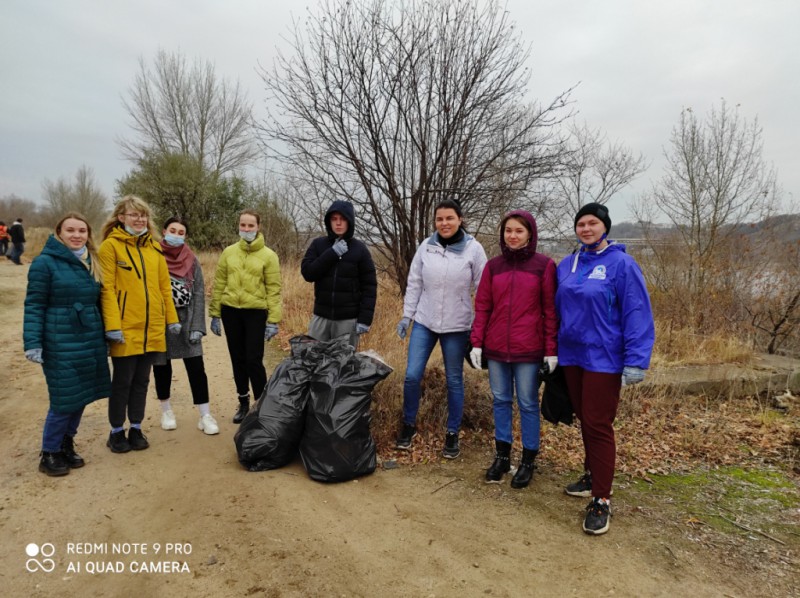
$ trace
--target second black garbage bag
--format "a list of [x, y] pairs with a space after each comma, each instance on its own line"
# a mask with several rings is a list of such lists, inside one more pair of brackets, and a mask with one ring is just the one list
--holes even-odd
[[377, 383], [384, 379], [392, 372], [392, 368], [375, 356], [365, 353], [356, 353], [346, 341], [331, 341], [318, 344], [317, 349], [324, 353], [312, 374], [309, 388], [310, 394], [306, 408], [305, 426], [300, 446], [300, 455], [307, 472], [312, 479], [324, 482], [338, 482], [345, 481], [374, 472], [377, 464], [376, 447], [370, 432], [372, 391]]
[[291, 356], [283, 360], [274, 370], [262, 395], [242, 422], [234, 437], [238, 458], [241, 464], [251, 471], [260, 471], [278, 468], [287, 465], [295, 458], [303, 431], [306, 404], [309, 396], [309, 388], [313, 372], [324, 355], [319, 349], [319, 343], [308, 337], [298, 336], [290, 340]]

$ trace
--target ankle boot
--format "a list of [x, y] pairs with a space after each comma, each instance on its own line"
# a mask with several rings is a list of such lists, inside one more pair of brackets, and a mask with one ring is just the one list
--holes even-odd
[[62, 441], [61, 450], [69, 467], [72, 468], [79, 468], [85, 465], [84, 459], [74, 451], [74, 438], [66, 434]]
[[500, 483], [504, 474], [510, 471], [510, 460], [511, 444], [509, 443], [496, 440], [496, 452], [494, 461], [487, 470], [485, 476], [486, 483]]
[[511, 487], [517, 489], [524, 488], [528, 486], [532, 478], [534, 470], [534, 462], [535, 458], [538, 453], [538, 450], [523, 449], [523, 454], [518, 468], [511, 482]]
[[250, 405], [249, 395], [239, 396], [239, 407], [236, 413], [233, 418], [233, 423], [240, 424], [249, 411]]
[[42, 451], [39, 466], [39, 471], [45, 473], [49, 476], [61, 476], [69, 474], [69, 468], [63, 454], [60, 452], [50, 452]]

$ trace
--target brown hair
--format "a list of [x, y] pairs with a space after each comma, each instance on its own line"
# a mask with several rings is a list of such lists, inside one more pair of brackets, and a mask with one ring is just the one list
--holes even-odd
[[503, 219], [500, 226], [500, 231], [502, 235], [506, 225], [509, 220], [513, 219], [524, 226], [530, 235], [534, 234], [533, 233], [530, 223], [523, 217], [519, 215], [509, 215]]
[[255, 217], [257, 222], [257, 225], [260, 227], [261, 218], [259, 214], [255, 211], [251, 209], [245, 209], [239, 213], [239, 221], [242, 215], [250, 215]]

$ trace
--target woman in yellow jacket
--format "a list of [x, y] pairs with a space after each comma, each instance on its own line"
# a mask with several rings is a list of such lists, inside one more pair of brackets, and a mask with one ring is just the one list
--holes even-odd
[[[166, 352], [165, 328], [177, 335], [181, 327], [172, 297], [170, 280], [166, 261], [158, 244], [154, 239], [150, 207], [138, 197], [130, 195], [120, 200], [102, 230], [103, 241], [98, 251], [103, 279], [101, 303], [106, 338], [109, 342], [113, 368], [112, 385], [108, 408], [111, 431], [107, 445], [115, 453], [146, 449], [149, 445], [141, 430], [152, 363], [156, 353]], [[131, 425], [126, 439], [124, 428], [126, 414]]]
[[239, 216], [239, 242], [224, 249], [217, 266], [209, 311], [212, 332], [219, 337], [224, 326], [240, 406], [232, 421], [239, 424], [250, 409], [249, 390], [251, 386], [256, 400], [260, 397], [267, 382], [266, 371], [263, 364], [264, 342], [269, 340], [278, 333], [278, 324], [282, 318], [281, 297], [281, 279], [278, 255], [266, 246], [263, 235], [259, 232], [260, 216], [255, 212], [246, 209]]

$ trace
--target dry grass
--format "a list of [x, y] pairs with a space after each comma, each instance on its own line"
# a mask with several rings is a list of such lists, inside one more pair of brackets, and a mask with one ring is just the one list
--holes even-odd
[[[46, 227], [30, 227], [25, 229], [25, 236], [26, 240], [25, 247], [25, 251], [22, 257], [22, 262], [29, 262], [39, 255], [53, 230]], [[9, 244], [9, 252], [11, 246]]]
[[680, 365], [700, 365], [724, 363], [749, 363], [753, 356], [752, 345], [740, 339], [730, 335], [721, 333], [709, 335], [698, 334], [687, 328], [671, 328], [670, 323], [660, 320], [656, 315], [656, 341], [651, 366], [656, 368]]

